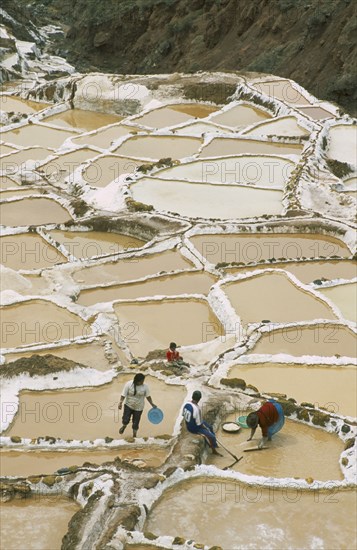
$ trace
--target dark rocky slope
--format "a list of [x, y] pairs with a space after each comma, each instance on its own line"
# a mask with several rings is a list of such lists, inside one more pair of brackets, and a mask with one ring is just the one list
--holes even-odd
[[68, 51], [67, 59], [81, 71], [92, 70], [131, 74], [176, 72], [195, 72], [199, 70], [247, 70], [271, 73], [294, 79], [318, 97], [336, 101], [352, 112], [356, 113], [357, 97], [356, 37], [357, 33], [357, 2], [353, 0], [106, 0], [102, 3], [95, 0], [50, 0], [32, 1], [18, 0], [30, 8], [33, 17], [38, 18], [42, 24], [60, 21], [69, 27], [65, 43], [60, 48]]

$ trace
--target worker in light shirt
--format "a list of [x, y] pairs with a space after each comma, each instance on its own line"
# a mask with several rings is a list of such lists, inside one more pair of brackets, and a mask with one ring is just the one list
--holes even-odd
[[187, 429], [191, 433], [203, 435], [208, 443], [214, 454], [221, 456], [217, 450], [218, 444], [212, 426], [202, 420], [202, 415], [201, 410], [198, 404], [202, 396], [201, 391], [195, 390], [192, 395], [192, 401], [184, 405], [182, 414], [185, 420]]
[[187, 367], [189, 367], [189, 364], [185, 362], [184, 361], [177, 350], [177, 345], [175, 342], [171, 342], [169, 348], [166, 353], [166, 357], [169, 364], [169, 366], [182, 368], [186, 366]]
[[247, 417], [246, 422], [251, 429], [251, 434], [248, 440], [249, 442], [253, 437], [258, 424], [262, 431], [262, 437], [257, 447], [261, 449], [269, 441], [270, 441], [273, 435], [280, 431], [284, 424], [285, 420], [284, 413], [281, 404], [272, 399], [270, 399], [259, 408], [258, 411], [250, 413]]

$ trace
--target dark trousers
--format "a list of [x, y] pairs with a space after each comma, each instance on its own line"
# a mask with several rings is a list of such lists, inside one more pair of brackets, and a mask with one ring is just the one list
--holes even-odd
[[143, 411], [137, 411], [132, 409], [125, 404], [124, 405], [124, 410], [122, 418], [122, 424], [125, 425], [125, 426], [129, 424], [131, 418], [132, 416], [132, 426], [133, 430], [138, 430], [139, 426], [140, 419]]

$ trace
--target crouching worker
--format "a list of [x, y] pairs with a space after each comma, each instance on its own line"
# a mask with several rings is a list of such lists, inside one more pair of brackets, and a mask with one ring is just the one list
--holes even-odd
[[202, 415], [201, 410], [198, 404], [202, 396], [201, 392], [196, 390], [192, 395], [192, 401], [185, 404], [183, 410], [182, 414], [186, 423], [186, 427], [190, 433], [199, 434], [203, 435], [208, 443], [214, 454], [221, 456], [217, 449], [218, 446], [215, 434], [214, 434], [212, 426], [206, 422], [202, 420]]
[[184, 362], [183, 358], [182, 358], [177, 350], [177, 345], [175, 342], [171, 342], [168, 350], [166, 354], [166, 357], [169, 364], [170, 365], [168, 366], [181, 368], [191, 366], [186, 362]]
[[281, 404], [280, 404], [273, 400], [268, 400], [258, 411], [250, 413], [247, 417], [246, 422], [251, 429], [251, 434], [248, 440], [249, 442], [253, 437], [258, 424], [262, 431], [262, 437], [258, 444], [259, 449], [263, 448], [267, 441], [270, 441], [273, 435], [280, 431], [284, 424], [285, 420], [284, 413]]

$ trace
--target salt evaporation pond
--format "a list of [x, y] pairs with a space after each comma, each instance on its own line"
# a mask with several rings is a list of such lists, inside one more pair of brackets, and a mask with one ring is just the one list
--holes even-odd
[[257, 82], [252, 85], [266, 95], [280, 100], [290, 105], [307, 105], [312, 103], [294, 87], [289, 80], [273, 80], [271, 81]]
[[[277, 488], [249, 487], [241, 483], [218, 477], [204, 477], [185, 481], [167, 490], [150, 511], [144, 529], [158, 535], [182, 536], [210, 546], [216, 545], [226, 550], [232, 549], [232, 543], [235, 549], [262, 548], [269, 542], [269, 548], [275, 549], [288, 548], [295, 549], [319, 547], [347, 549], [355, 546], [356, 493], [352, 490], [336, 492], [332, 486], [326, 485], [327, 492], [303, 492], [291, 483], [289, 488]], [[333, 522], [330, 520], [333, 507]]]
[[31, 225], [56, 224], [64, 223], [72, 218], [68, 211], [53, 199], [45, 198], [27, 198], [6, 202], [0, 203], [1, 224], [8, 226], [24, 226]]
[[1, 550], [60, 550], [62, 546], [62, 539], [68, 529], [68, 523], [72, 517], [80, 508], [74, 501], [58, 495], [52, 496], [39, 495], [34, 497], [18, 500], [12, 500], [8, 502], [3, 502], [0, 508], [0, 520]]
[[268, 394], [275, 392], [281, 393], [293, 398], [299, 402], [308, 402], [345, 416], [355, 417], [357, 413], [356, 395], [357, 391], [357, 374], [356, 365], [345, 365], [337, 366], [325, 364], [313, 364], [283, 363], [274, 362], [270, 363], [250, 363], [238, 364], [229, 369], [228, 378], [243, 378], [247, 383], [257, 387], [259, 391]]
[[111, 286], [81, 291], [77, 303], [88, 306], [101, 302], [111, 302], [115, 300], [126, 299], [134, 299], [147, 296], [165, 296], [185, 294], [202, 294], [207, 295], [211, 286], [218, 280], [208, 273], [196, 272], [190, 273], [180, 273], [175, 275], [158, 277], [145, 282]]
[[[244, 453], [244, 449], [255, 448], [261, 437], [261, 429], [258, 429], [253, 439], [249, 443], [247, 440], [250, 435], [250, 429], [241, 429], [239, 433], [231, 434], [225, 432], [220, 428], [217, 432], [218, 439], [236, 456], [245, 456], [242, 460], [231, 468], [235, 470], [248, 475], [282, 478], [298, 478], [303, 479], [310, 478], [322, 481], [335, 480], [343, 480], [343, 475], [339, 464], [340, 456], [344, 449], [344, 442], [335, 434], [331, 434], [323, 430], [294, 421], [286, 419], [283, 429], [272, 438], [271, 442], [267, 443], [267, 448], [264, 453], [256, 452]], [[224, 456], [208, 455], [207, 464], [213, 464], [222, 469], [226, 466], [232, 464], [232, 457], [222, 448], [218, 451]], [[228, 416], [225, 421], [235, 421], [240, 412]], [[244, 410], [245, 415], [249, 412]]]
[[88, 183], [92, 187], [97, 188], [101, 188], [106, 186], [113, 181], [118, 181], [120, 177], [126, 174], [134, 174], [135, 170], [145, 161], [139, 161], [134, 159], [112, 155], [105, 155], [93, 160], [83, 171], [82, 176], [84, 181]]
[[207, 160], [201, 160], [185, 164], [162, 170], [156, 175], [162, 179], [175, 180], [186, 180], [192, 182], [196, 182], [222, 184], [250, 184], [258, 187], [273, 188], [283, 188], [284, 184], [288, 181], [295, 166], [294, 162], [274, 156], [239, 156], [237, 157], [227, 157], [222, 159], [218, 158]]
[[15, 152], [18, 150], [13, 147], [10, 147], [3, 144], [1, 144], [0, 147], [0, 156], [3, 156], [8, 154], [9, 153]]
[[329, 137], [328, 156], [341, 162], [345, 162], [357, 166], [357, 125], [340, 125], [332, 126], [329, 131]]
[[202, 143], [200, 139], [195, 137], [173, 136], [140, 136], [130, 138], [112, 152], [123, 156], [139, 158], [144, 158], [157, 161], [162, 158], [166, 158], [179, 159], [192, 156], [197, 153]]
[[[316, 260], [318, 261], [280, 262], [269, 264], [269, 269], [282, 269], [296, 276], [302, 283], [307, 284], [311, 283], [316, 280], [320, 280], [323, 278], [328, 280], [339, 279], [343, 279], [348, 280], [357, 277], [357, 265], [355, 261], [351, 260], [340, 260], [324, 261]], [[246, 273], [266, 268], [266, 264], [258, 266], [227, 267], [223, 269], [230, 274]]]
[[151, 128], [161, 129], [170, 126], [175, 126], [187, 122], [192, 121], [196, 118], [204, 118], [217, 110], [216, 106], [207, 105], [198, 103], [190, 104], [181, 103], [176, 105], [169, 105], [155, 109], [141, 116], [136, 117], [131, 121], [137, 124]]
[[0, 450], [0, 472], [3, 477], [8, 476], [25, 477], [37, 475], [45, 475], [54, 474], [57, 470], [74, 466], [80, 467], [85, 463], [101, 465], [107, 462], [113, 462], [116, 458], [129, 461], [137, 460], [144, 461], [147, 467], [158, 467], [165, 462], [169, 450], [157, 448], [150, 448], [125, 449], [119, 447], [115, 449], [77, 450], [58, 450], [54, 451], [44, 450], [18, 451], [14, 450], [8, 451]]
[[32, 146], [35, 142], [37, 146], [46, 147], [58, 148], [63, 144], [66, 139], [77, 136], [74, 132], [52, 128], [41, 124], [33, 124], [29, 125], [25, 125], [10, 131], [2, 132], [2, 140], [6, 142], [25, 147], [26, 146]]
[[0, 188], [1, 190], [6, 189], [17, 187], [19, 187], [16, 181], [7, 176], [0, 176]]
[[[29, 438], [33, 438], [45, 435], [63, 439], [88, 440], [103, 439], [107, 436], [117, 439], [132, 435], [131, 424], [123, 435], [119, 435], [118, 431], [121, 425], [122, 411], [117, 411], [121, 393], [126, 382], [133, 379], [135, 373], [119, 375], [113, 382], [97, 388], [84, 388], [69, 390], [41, 391], [20, 391], [20, 399], [18, 412], [6, 434]], [[147, 402], [139, 426], [138, 437], [155, 437], [166, 434], [173, 435], [175, 423], [186, 395], [186, 386], [174, 385], [169, 385], [164, 382], [148, 375], [145, 380], [150, 389], [153, 402], [162, 409], [165, 418], [159, 425], [152, 425], [146, 416], [150, 406]], [[30, 410], [35, 410], [39, 413], [35, 415], [25, 414]]]
[[[109, 337], [103, 337], [103, 339], [79, 344], [73, 344], [57, 347], [47, 347], [43, 349], [31, 349], [31, 351], [21, 351], [17, 353], [6, 354], [6, 362], [9, 363], [20, 358], [27, 358], [36, 355], [43, 356], [49, 354], [70, 360], [74, 362], [97, 370], [104, 371], [112, 369], [119, 359], [124, 365], [129, 362], [125, 357], [124, 352], [113, 343]], [[107, 358], [105, 351], [105, 344], [109, 342], [111, 346], [110, 352]], [[1, 375], [1, 366], [0, 373]]]
[[272, 259], [292, 259], [318, 257], [328, 257], [333, 255], [348, 258], [351, 254], [347, 246], [340, 239], [319, 234], [309, 233], [305, 234], [297, 233], [292, 234], [280, 233], [258, 234], [242, 234], [207, 234], [190, 236], [190, 240], [203, 257], [213, 264], [239, 262], [245, 263], [262, 261]]
[[[38, 170], [40, 173], [44, 173], [45, 177], [48, 178], [51, 183], [64, 183], [64, 180], [69, 176], [73, 174], [80, 164], [98, 155], [98, 152], [92, 149], [87, 148], [84, 148], [62, 155], [42, 165]], [[72, 182], [73, 178], [71, 178]]]
[[0, 200], [24, 197], [33, 195], [37, 193], [37, 189], [31, 188], [28, 189], [24, 188], [23, 189], [19, 189], [7, 191], [4, 191], [0, 193]]
[[67, 259], [55, 248], [46, 242], [40, 235], [32, 233], [24, 233], [20, 234], [10, 235], [0, 237], [0, 251], [1, 257], [0, 262], [5, 266], [15, 270], [25, 269], [27, 270], [47, 268], [57, 264], [67, 262]]
[[93, 146], [98, 147], [102, 149], [106, 149], [110, 147], [113, 142], [131, 133], [136, 133], [132, 127], [126, 126], [122, 124], [116, 124], [108, 127], [89, 134], [85, 134], [77, 137], [73, 137], [72, 142], [75, 144]]
[[355, 333], [346, 326], [339, 324], [323, 324], [315, 323], [315, 325], [286, 327], [282, 329], [273, 330], [268, 333], [264, 333], [255, 346], [247, 353], [262, 354], [285, 354], [295, 356], [301, 356], [312, 355], [324, 357], [344, 356], [349, 357], [355, 357], [357, 341]]
[[0, 163], [1, 170], [2, 170], [9, 174], [14, 174], [20, 169], [24, 167], [24, 165], [30, 161], [44, 161], [48, 157], [54, 154], [52, 150], [42, 147], [29, 147], [29, 148], [22, 150], [14, 152], [11, 154], [1, 158]]
[[177, 251], [170, 250], [159, 254], [149, 254], [142, 256], [134, 256], [113, 262], [103, 263], [80, 269], [74, 272], [73, 277], [76, 282], [88, 285], [95, 285], [113, 282], [121, 282], [133, 280], [161, 273], [189, 269], [193, 269], [193, 265]]
[[164, 180], [152, 178], [143, 178], [130, 186], [134, 200], [153, 206], [158, 212], [175, 212], [181, 215], [196, 218], [230, 219], [254, 217], [265, 214], [281, 214], [282, 210], [281, 200], [283, 195], [282, 191], [276, 190], [256, 189], [246, 186], [213, 184], [191, 183], [173, 180]]
[[181, 135], [198, 136], [202, 137], [203, 134], [208, 133], [230, 134], [234, 131], [227, 128], [221, 127], [212, 123], [206, 122], [194, 122], [178, 128], [170, 130], [176, 135]]
[[285, 136], [308, 136], [309, 132], [298, 123], [296, 118], [292, 116], [288, 116], [275, 119], [270, 122], [265, 122], [258, 124], [251, 129], [246, 131], [244, 135], [255, 135], [268, 136], [272, 135]]
[[[223, 328], [206, 301], [195, 299], [166, 299], [166, 300], [120, 303], [114, 305], [114, 310], [118, 318], [122, 336], [129, 347], [134, 356], [144, 357], [151, 351], [158, 349], [166, 349], [174, 337], [182, 346], [200, 344], [220, 336], [224, 337]], [[154, 321], [160, 319], [160, 322]]]
[[51, 302], [43, 300], [29, 300], [15, 305], [4, 306], [0, 309], [2, 322], [1, 341], [1, 346], [5, 348], [13, 348], [27, 345], [39, 342], [48, 343], [52, 343], [56, 341], [72, 339], [78, 336], [87, 336], [91, 334], [91, 328], [83, 319], [64, 308], [56, 305]]
[[82, 231], [62, 231], [56, 230], [50, 232], [51, 237], [65, 247], [68, 253], [78, 258], [88, 258], [112, 254], [117, 254], [126, 250], [143, 247], [145, 241], [126, 235], [112, 232]]
[[116, 115], [78, 109], [71, 109], [66, 111], [49, 116], [44, 119], [46, 123], [48, 123], [68, 129], [73, 128], [84, 131], [92, 131], [104, 126], [118, 122], [124, 118]]
[[300, 155], [302, 151], [303, 147], [301, 144], [293, 144], [247, 139], [236, 139], [216, 137], [205, 146], [204, 146], [199, 156], [201, 158], [228, 156], [242, 154], [247, 154], [264, 155], [268, 154], [275, 155]]
[[329, 118], [333, 118], [334, 115], [330, 112], [318, 106], [307, 106], [305, 107], [300, 107], [299, 109], [302, 113], [307, 115], [311, 118], [318, 121], [323, 120]]
[[357, 283], [352, 283], [348, 284], [339, 285], [327, 288], [320, 289], [319, 292], [324, 296], [330, 299], [337, 307], [341, 312], [344, 318], [355, 323], [357, 322]]
[[15, 96], [5, 95], [0, 95], [0, 105], [1, 111], [8, 113], [12, 112], [26, 114], [33, 114], [46, 108], [50, 106], [50, 104], [37, 102], [23, 99]]
[[272, 115], [263, 110], [259, 109], [252, 105], [248, 104], [240, 104], [229, 108], [226, 110], [213, 115], [210, 119], [212, 122], [233, 128], [242, 127], [250, 125], [263, 120], [271, 119]]
[[239, 316], [243, 324], [258, 322], [264, 319], [268, 319], [273, 323], [285, 323], [297, 321], [320, 319], [337, 319], [330, 307], [321, 300], [297, 286], [283, 273], [267, 273], [232, 282], [222, 287]]

